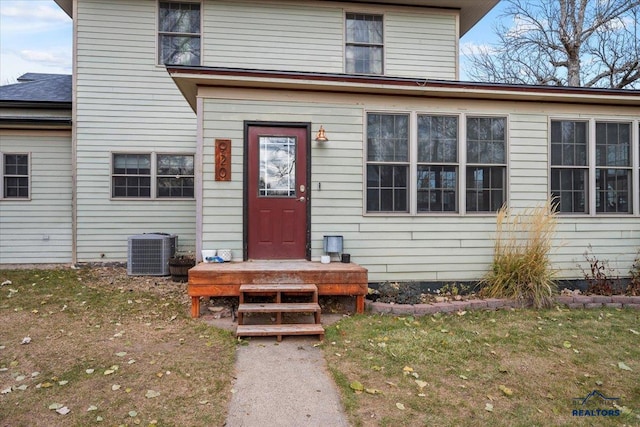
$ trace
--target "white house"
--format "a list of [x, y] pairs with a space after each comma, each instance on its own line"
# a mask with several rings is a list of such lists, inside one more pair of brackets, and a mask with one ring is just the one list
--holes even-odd
[[[494, 0], [277, 1], [219, 0], [166, 1], [156, 0], [55, 0], [74, 19], [74, 52], [72, 144], [59, 146], [61, 169], [48, 177], [71, 194], [71, 211], [51, 211], [48, 216], [69, 225], [61, 239], [60, 262], [126, 261], [128, 235], [160, 231], [179, 235], [181, 250], [230, 248], [234, 259], [321, 259], [324, 235], [341, 235], [351, 260], [369, 269], [369, 281], [398, 280], [441, 281], [479, 279], [491, 264], [496, 211], [504, 202], [515, 208], [529, 208], [557, 195], [561, 212], [553, 263], [563, 278], [581, 278], [578, 267], [589, 244], [595, 254], [626, 273], [640, 246], [640, 91], [481, 84], [459, 82], [458, 40], [498, 2]], [[11, 221], [14, 206], [25, 212], [41, 211], [35, 188], [46, 178], [35, 169], [39, 144], [10, 140], [1, 130], [3, 156], [26, 152], [32, 165], [28, 179], [33, 191], [18, 201], [4, 193], [0, 204], [3, 229], [0, 262], [40, 262], [54, 232], [35, 231], [31, 224]], [[14, 252], [26, 229], [34, 231], [26, 252]], [[4, 165], [3, 180], [12, 179]]]

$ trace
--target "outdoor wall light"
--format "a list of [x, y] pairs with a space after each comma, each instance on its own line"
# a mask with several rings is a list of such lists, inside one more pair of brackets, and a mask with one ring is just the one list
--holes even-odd
[[319, 143], [323, 143], [328, 141], [328, 139], [325, 134], [325, 131], [321, 125], [316, 136], [315, 141]]

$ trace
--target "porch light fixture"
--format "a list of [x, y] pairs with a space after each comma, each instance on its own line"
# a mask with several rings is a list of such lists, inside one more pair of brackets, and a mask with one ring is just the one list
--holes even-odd
[[325, 134], [325, 131], [321, 125], [316, 136], [315, 141], [319, 143], [323, 143], [328, 141], [328, 139]]

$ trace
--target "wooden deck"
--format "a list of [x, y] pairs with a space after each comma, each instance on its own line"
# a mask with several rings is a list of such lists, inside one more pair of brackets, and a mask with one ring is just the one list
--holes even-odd
[[344, 263], [336, 262], [325, 264], [301, 260], [297, 261], [258, 261], [219, 263], [200, 263], [189, 270], [188, 293], [192, 300], [191, 317], [200, 317], [200, 297], [239, 297], [240, 286], [244, 284], [314, 284], [318, 287], [318, 295], [341, 296], [356, 296], [356, 309], [358, 313], [364, 312], [364, 300], [368, 290], [368, 273], [366, 269], [354, 263]]

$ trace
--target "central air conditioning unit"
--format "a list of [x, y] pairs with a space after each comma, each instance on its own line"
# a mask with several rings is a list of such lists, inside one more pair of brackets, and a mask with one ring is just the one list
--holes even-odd
[[128, 237], [128, 254], [127, 271], [128, 275], [138, 275], [165, 276], [170, 274], [168, 262], [170, 258], [175, 256], [177, 241], [177, 236], [163, 233], [151, 233], [132, 236]]

